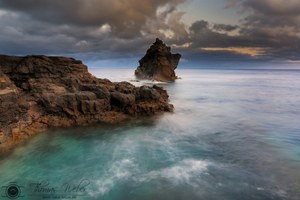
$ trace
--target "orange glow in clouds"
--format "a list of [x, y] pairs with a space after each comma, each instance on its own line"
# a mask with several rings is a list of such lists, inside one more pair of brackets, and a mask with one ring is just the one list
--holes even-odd
[[265, 53], [266, 49], [267, 48], [256, 47], [250, 48], [252, 47], [213, 47], [211, 48], [201, 48], [201, 50], [208, 51], [226, 51], [234, 53], [247, 55], [255, 57], [254, 56], [264, 55], [263, 54]]

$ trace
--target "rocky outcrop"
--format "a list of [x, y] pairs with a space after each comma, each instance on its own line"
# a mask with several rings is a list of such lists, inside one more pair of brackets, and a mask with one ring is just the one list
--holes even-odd
[[172, 54], [171, 52], [171, 48], [167, 46], [161, 40], [157, 38], [155, 42], [147, 51], [146, 55], [139, 61], [140, 66], [136, 69], [135, 74], [138, 79], [145, 79], [161, 81], [173, 81], [177, 79], [175, 72], [181, 56], [180, 54]]
[[114, 83], [106, 79], [98, 79], [89, 73], [86, 66], [80, 61], [71, 58], [38, 56], [15, 57], [5, 56], [0, 56], [0, 151], [6, 149], [40, 131], [52, 127], [65, 127], [77, 125], [85, 125], [98, 122], [105, 122], [114, 123], [131, 117], [152, 115], [161, 112], [169, 112], [173, 110], [173, 106], [168, 103], [168, 96], [166, 91], [161, 88], [156, 86], [150, 87], [146, 86], [136, 87], [131, 84], [126, 82]]

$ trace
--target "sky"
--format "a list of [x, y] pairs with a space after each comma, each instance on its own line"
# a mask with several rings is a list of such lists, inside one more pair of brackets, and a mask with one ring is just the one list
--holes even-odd
[[35, 54], [58, 55], [73, 57], [82, 60], [93, 67], [128, 66], [137, 66], [139, 60], [157, 37], [161, 39], [172, 48], [172, 52], [182, 54], [181, 66], [196, 66], [209, 63], [273, 63], [300, 65], [300, 0], [294, 0], [146, 0], [29, 0], [0, 0], [0, 54], [15, 55], [31, 55]]

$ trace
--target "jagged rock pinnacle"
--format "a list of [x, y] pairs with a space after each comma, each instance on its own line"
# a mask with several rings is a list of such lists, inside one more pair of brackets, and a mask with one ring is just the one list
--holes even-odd
[[136, 77], [139, 79], [145, 79], [161, 81], [173, 81], [177, 79], [175, 72], [181, 56], [180, 54], [172, 54], [171, 52], [171, 48], [166, 45], [163, 41], [158, 38], [156, 38], [156, 40], [147, 51], [146, 55], [139, 61], [139, 65], [135, 72]]

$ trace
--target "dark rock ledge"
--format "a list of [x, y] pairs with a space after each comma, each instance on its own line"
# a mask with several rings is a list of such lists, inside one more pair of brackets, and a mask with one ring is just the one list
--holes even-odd
[[146, 86], [136, 87], [127, 82], [114, 83], [106, 79], [98, 79], [89, 73], [86, 66], [80, 61], [71, 58], [59, 57], [35, 56], [18, 57], [14, 56], [0, 56], [0, 152], [6, 151], [22, 141], [37, 133], [52, 127], [66, 127], [80, 125], [86, 125], [99, 122], [115, 123], [129, 118], [141, 116], [148, 116], [163, 112], [169, 112], [173, 111], [173, 105], [168, 103], [168, 95], [166, 91], [161, 88], [156, 86], [150, 87]]

